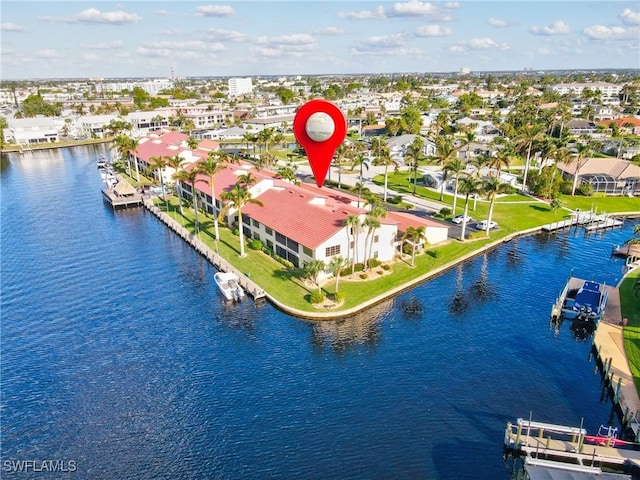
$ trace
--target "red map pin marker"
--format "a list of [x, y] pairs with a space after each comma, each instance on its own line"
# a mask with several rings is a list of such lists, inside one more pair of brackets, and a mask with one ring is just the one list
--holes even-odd
[[306, 152], [318, 187], [322, 186], [330, 165], [333, 156], [337, 148], [343, 141], [346, 135], [347, 126], [345, 117], [338, 107], [332, 103], [321, 99], [317, 99], [305, 103], [298, 111], [294, 119], [293, 126], [294, 134], [298, 142], [302, 145]]

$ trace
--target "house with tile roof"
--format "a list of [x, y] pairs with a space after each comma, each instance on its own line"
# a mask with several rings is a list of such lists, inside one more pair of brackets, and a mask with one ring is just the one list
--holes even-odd
[[[375, 258], [383, 262], [393, 260], [402, 247], [404, 233], [408, 227], [425, 227], [426, 244], [439, 244], [447, 241], [449, 227], [436, 221], [401, 212], [388, 212], [385, 218], [379, 218], [380, 226], [370, 231], [363, 227], [356, 231], [344, 225], [346, 218], [354, 214], [362, 223], [369, 210], [358, 206], [357, 198], [349, 194], [325, 187], [321, 188], [311, 184], [294, 185], [277, 177], [275, 172], [264, 169], [258, 170], [248, 162], [230, 163], [214, 177], [215, 199], [212, 198], [208, 177], [204, 174], [196, 178], [195, 188], [203, 202], [202, 207], [210, 213], [214, 212], [213, 201], [218, 212], [223, 208], [222, 193], [233, 188], [241, 174], [251, 173], [256, 179], [256, 183], [249, 189], [253, 197], [259, 199], [263, 205], [249, 204], [242, 209], [242, 226], [245, 237], [260, 240], [270, 251], [300, 267], [312, 260], [321, 260], [328, 264], [331, 258], [339, 255], [347, 259], [356, 257], [356, 263], [363, 263], [366, 258]], [[224, 221], [228, 225], [239, 228], [237, 210], [230, 208]], [[192, 198], [192, 186], [181, 182], [179, 186], [185, 198]], [[194, 164], [185, 169], [195, 168]]]
[[[611, 195], [631, 195], [640, 196], [640, 166], [635, 165], [629, 161], [616, 158], [588, 158], [583, 160], [578, 173], [578, 185], [589, 184], [592, 186], [594, 192], [601, 192]], [[560, 162], [556, 165], [561, 171], [564, 178], [573, 181], [578, 167], [577, 161], [569, 164]]]

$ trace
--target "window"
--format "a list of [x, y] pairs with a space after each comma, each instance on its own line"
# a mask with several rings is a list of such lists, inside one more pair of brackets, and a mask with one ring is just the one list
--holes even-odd
[[375, 235], [373, 239], [374, 244], [375, 243], [378, 243], [379, 241], [379, 236], [377, 235]]
[[265, 227], [265, 231], [267, 235], [271, 235], [273, 234], [273, 230], [271, 228], [267, 227]]
[[254, 227], [259, 227], [260, 225], [260, 224], [257, 220], [253, 219], [252, 223]]
[[287, 239], [285, 236], [278, 232], [276, 232], [276, 241], [282, 245], [286, 245]]
[[286, 244], [289, 249], [294, 251], [297, 252], [298, 252], [299, 248], [299, 244], [296, 242], [288, 238], [287, 237], [287, 242]]
[[328, 257], [341, 254], [340, 253], [340, 245], [336, 245], [328, 247], [325, 250], [325, 256]]
[[244, 224], [249, 225], [251, 224], [251, 218], [245, 215], [243, 215], [243, 219], [242, 220]]
[[272, 241], [270, 240], [266, 240], [266, 245], [269, 250], [273, 250], [274, 245]]
[[303, 250], [304, 254], [310, 257], [313, 257], [313, 251], [307, 247], [303, 247]]
[[353, 249], [355, 244], [355, 242], [353, 241], [351, 241], [349, 247], [351, 249]]

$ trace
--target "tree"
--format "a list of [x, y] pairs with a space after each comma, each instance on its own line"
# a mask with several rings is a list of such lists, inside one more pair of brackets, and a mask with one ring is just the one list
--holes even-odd
[[417, 183], [417, 177], [418, 167], [420, 162], [426, 159], [426, 156], [424, 154], [424, 140], [420, 137], [416, 137], [413, 141], [407, 148], [405, 156], [405, 160], [409, 165], [413, 174], [413, 195], [417, 194], [416, 193]]
[[[365, 267], [368, 268], [369, 258], [371, 256], [373, 247], [374, 233], [381, 225], [379, 219], [380, 218], [386, 217], [387, 211], [385, 208], [380, 205], [373, 203], [371, 209], [361, 225], [367, 229], [365, 240]], [[367, 254], [367, 244], [370, 246]]]
[[163, 171], [167, 165], [167, 161], [166, 157], [162, 156], [156, 157], [150, 157], [149, 162], [151, 168], [156, 170], [158, 176], [160, 181], [163, 201], [164, 201], [166, 210], [168, 211], [168, 206], [164, 184], [164, 178]]
[[352, 275], [355, 271], [355, 265], [357, 262], [357, 249], [358, 235], [360, 227], [360, 221], [359, 216], [354, 214], [349, 214], [343, 222], [343, 225], [346, 229], [348, 239], [352, 254], [353, 259], [351, 263], [352, 271]]
[[577, 155], [570, 157], [571, 163], [576, 162], [576, 168], [573, 181], [571, 195], [574, 196], [580, 172], [584, 162], [585, 157], [586, 157], [592, 153], [592, 146], [588, 143], [576, 143]]
[[486, 224], [486, 236], [489, 236], [490, 224], [492, 220], [493, 210], [495, 202], [497, 195], [503, 191], [504, 187], [502, 183], [499, 178], [494, 177], [490, 177], [482, 182], [481, 190], [490, 202], [488, 217]]
[[[137, 145], [137, 140], [125, 134], [122, 134], [117, 136], [114, 140], [114, 144], [110, 149], [115, 149], [118, 155], [122, 160], [126, 161], [128, 173], [129, 176], [132, 176], [131, 171], [131, 164], [130, 153], [136, 149]], [[137, 179], [139, 182], [139, 176], [137, 162], [136, 163], [136, 173], [138, 177]]]
[[192, 137], [189, 137], [186, 142], [188, 147], [193, 150], [194, 150], [197, 148], [198, 148], [199, 141], [196, 139]]
[[384, 165], [384, 182], [383, 201], [387, 202], [388, 178], [388, 171], [389, 167], [393, 165], [397, 169], [399, 164], [391, 158], [390, 150], [386, 144], [382, 144], [376, 149], [375, 154], [374, 161], [374, 165]]
[[460, 241], [464, 241], [465, 237], [465, 233], [467, 221], [469, 197], [472, 195], [476, 196], [480, 191], [481, 184], [479, 180], [475, 176], [466, 175], [460, 179], [460, 191], [465, 195], [465, 199], [463, 215], [462, 227], [461, 232]]
[[225, 163], [222, 156], [217, 152], [209, 152], [206, 159], [197, 164], [196, 169], [199, 173], [206, 174], [209, 178], [209, 185], [211, 192], [212, 205], [214, 221], [214, 230], [216, 245], [216, 249], [218, 249], [219, 232], [217, 204], [215, 192], [215, 175], [220, 171], [225, 169]]
[[311, 261], [306, 263], [303, 268], [303, 273], [304, 277], [314, 282], [318, 288], [318, 292], [321, 293], [321, 286], [319, 280], [319, 275], [325, 270], [326, 266], [323, 260], [315, 259]]
[[440, 194], [440, 201], [443, 201], [445, 183], [449, 172], [444, 168], [450, 161], [457, 157], [457, 151], [454, 146], [454, 143], [451, 137], [446, 135], [443, 135], [436, 138], [436, 153], [434, 157], [436, 161], [442, 168], [442, 178]]
[[259, 200], [252, 197], [252, 195], [246, 187], [238, 183], [232, 188], [232, 189], [221, 194], [221, 198], [226, 202], [219, 215], [220, 218], [224, 217], [232, 206], [237, 210], [240, 247], [240, 256], [245, 257], [243, 228], [242, 215], [242, 208], [248, 204], [255, 204], [263, 207], [263, 203]]
[[456, 209], [458, 190], [460, 176], [465, 173], [465, 163], [457, 156], [452, 159], [445, 165], [443, 169], [447, 172], [449, 176], [454, 178], [454, 187], [453, 198], [452, 211], [455, 216]]
[[194, 231], [197, 235], [199, 231], [198, 210], [198, 196], [196, 186], [196, 182], [198, 181], [198, 177], [200, 173], [195, 167], [190, 170], [186, 171], [188, 175], [185, 175], [186, 182], [191, 184], [193, 208], [194, 208]]
[[281, 166], [277, 171], [277, 177], [278, 177], [295, 185], [298, 185], [300, 182], [296, 174], [297, 169], [297, 165], [292, 162], [288, 162], [285, 166]]
[[426, 239], [426, 229], [424, 226], [416, 227], [409, 226], [406, 231], [402, 238], [402, 245], [407, 239], [411, 239], [412, 245], [412, 249], [411, 264], [412, 268], [415, 264], [416, 246], [424, 240]]
[[352, 172], [358, 164], [360, 169], [358, 187], [357, 191], [358, 193], [358, 206], [360, 206], [360, 201], [362, 193], [362, 188], [364, 184], [363, 175], [363, 167], [366, 167], [368, 171], [370, 165], [369, 160], [361, 151], [355, 155], [351, 168]]
[[334, 288], [336, 295], [339, 290], [338, 285], [339, 287], [339, 282], [340, 276], [342, 269], [348, 265], [349, 261], [341, 256], [337, 255], [332, 257], [329, 263], [329, 267], [335, 279], [335, 284]]
[[[176, 170], [172, 177], [176, 183], [184, 183], [190, 181], [190, 172], [183, 170]], [[178, 195], [179, 207], [181, 215], [184, 215], [183, 206], [182, 190], [181, 186], [177, 186], [176, 190]]]
[[515, 139], [515, 144], [517, 151], [526, 152], [526, 159], [523, 177], [522, 187], [523, 193], [527, 188], [527, 177], [530, 164], [532, 150], [535, 144], [543, 139], [544, 133], [544, 127], [538, 124], [532, 125], [525, 125], [518, 133]]

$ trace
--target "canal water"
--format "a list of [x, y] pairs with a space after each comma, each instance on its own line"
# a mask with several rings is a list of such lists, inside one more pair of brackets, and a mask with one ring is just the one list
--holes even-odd
[[588, 237], [579, 232], [532, 236], [513, 241], [346, 321], [311, 323], [292, 318], [267, 303], [256, 307], [249, 299], [232, 307], [222, 303], [213, 281], [213, 268], [143, 209], [113, 212], [102, 202], [96, 156], [110, 153], [102, 147], [73, 148], [3, 157], [1, 165], [1, 366], [2, 478], [64, 478], [68, 476], [13, 472], [12, 463], [27, 460], [73, 462], [73, 478], [183, 479], [206, 478], [235, 479], [293, 478], [342, 479], [507, 479], [512, 474], [501, 456], [505, 423], [532, 414], [535, 420], [574, 425], [584, 424], [591, 433], [602, 424], [616, 423], [609, 400], [602, 399], [600, 379], [588, 358], [592, 339], [564, 324], [557, 331], [549, 325], [550, 306], [570, 274], [615, 284], [621, 277], [622, 262], [610, 259], [611, 246], [631, 236], [631, 222], [622, 229]]

